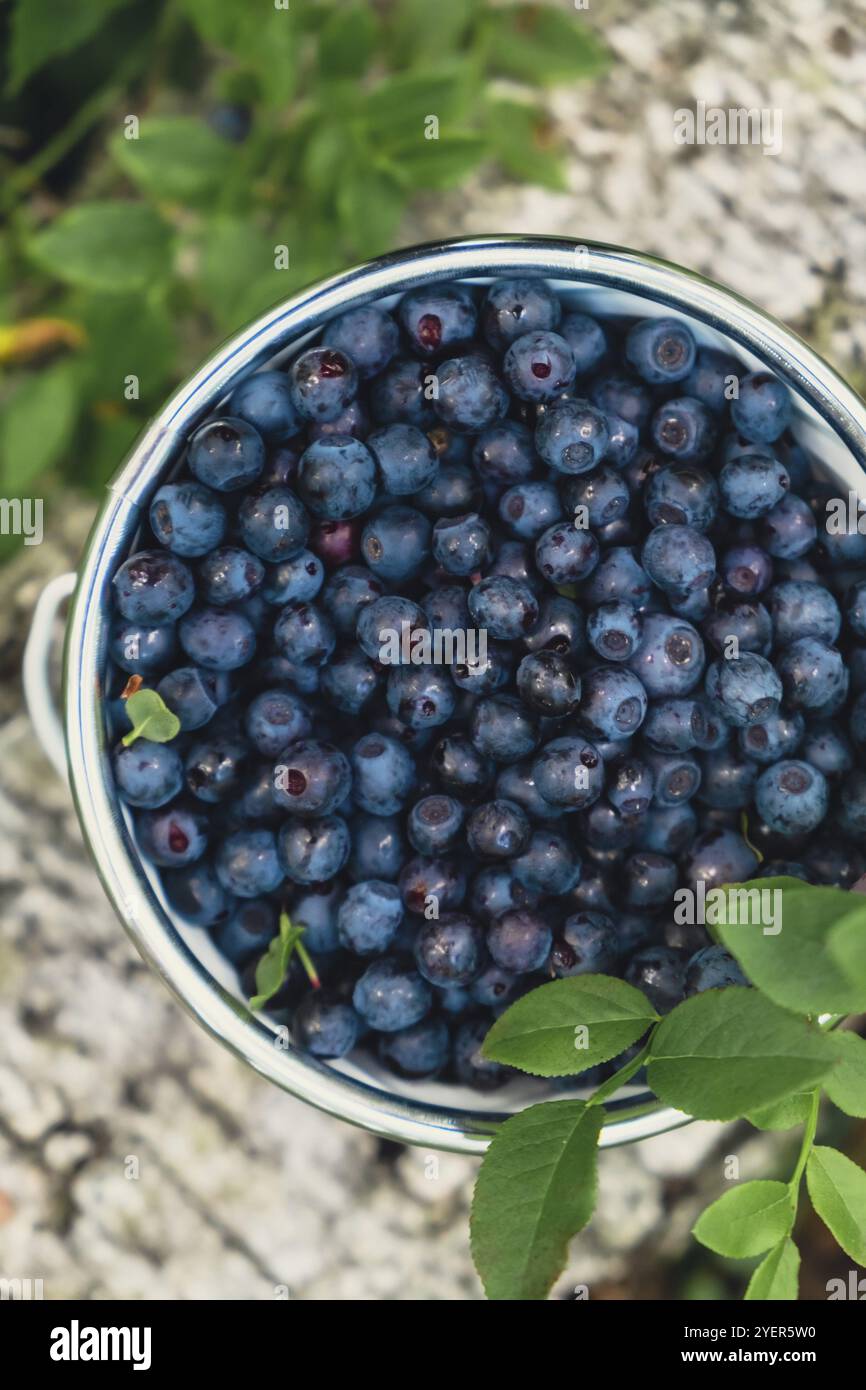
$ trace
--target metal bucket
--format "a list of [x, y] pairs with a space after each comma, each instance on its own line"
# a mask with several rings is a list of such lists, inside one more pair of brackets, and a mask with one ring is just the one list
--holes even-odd
[[[391, 1139], [480, 1156], [501, 1121], [539, 1095], [519, 1079], [491, 1098], [440, 1083], [405, 1085], [373, 1065], [325, 1064], [286, 1045], [275, 1024], [249, 1012], [230, 970], [203, 931], [172, 921], [155, 873], [140, 859], [110, 771], [103, 707], [110, 578], [129, 550], [158, 480], [179, 461], [188, 433], [251, 371], [286, 358], [338, 312], [436, 280], [464, 279], [480, 284], [502, 275], [531, 274], [548, 278], [573, 307], [618, 314], [687, 314], [700, 343], [733, 348], [753, 369], [762, 366], [781, 376], [796, 394], [796, 433], [844, 495], [861, 489], [866, 448], [866, 406], [828, 365], [791, 332], [746, 301], [699, 276], [671, 264], [616, 247], [557, 238], [498, 236], [451, 241], [399, 251], [313, 286], [275, 308], [226, 343], [175, 395], [145, 432], [113, 480], [89, 538], [78, 573], [53, 580], [37, 605], [25, 659], [25, 690], [34, 726], [53, 763], [69, 778], [85, 840], [110, 901], [138, 950], [203, 1028], [272, 1082], [324, 1111]], [[688, 1122], [688, 1116], [660, 1105], [648, 1092], [633, 1088], [624, 1099], [609, 1104], [600, 1143], [604, 1148], [649, 1137]], [[62, 700], [65, 731], [52, 700], [47, 675], [58, 607], [74, 588], [75, 594], [67, 624]]]

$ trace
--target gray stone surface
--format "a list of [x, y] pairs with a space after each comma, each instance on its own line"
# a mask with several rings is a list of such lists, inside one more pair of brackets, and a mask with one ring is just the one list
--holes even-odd
[[[139, 961], [115, 920], [84, 853], [68, 795], [33, 743], [15, 675], [28, 613], [45, 578], [70, 566], [86, 530], [89, 509], [47, 498], [47, 539], [0, 574], [0, 1275], [43, 1278], [46, 1298], [475, 1299], [481, 1295], [468, 1252], [467, 1217], [474, 1162], [388, 1148], [281, 1095], [204, 1037]], [[404, 227], [404, 241], [490, 230], [528, 230], [615, 241], [686, 263], [730, 284], [800, 329], [857, 381], [866, 353], [866, 239], [861, 191], [866, 183], [863, 10], [845, 2], [828, 13], [821, 0], [773, 0], [763, 5], [667, 0], [644, 4], [605, 3], [574, 19], [604, 28], [618, 62], [599, 83], [554, 93], [550, 107], [570, 146], [569, 190], [558, 195], [481, 179], [459, 195], [423, 202]], [[721, 1187], [723, 1156], [733, 1151], [749, 1173], [772, 1141], [702, 1124], [603, 1158], [598, 1219], [577, 1245], [556, 1296], [568, 1298], [577, 1285], [657, 1293], [667, 1265], [680, 1259], [699, 1203]], [[715, 104], [778, 107], [783, 111], [784, 150], [773, 159], [756, 148], [682, 148], [673, 143], [673, 111], [699, 99]]]

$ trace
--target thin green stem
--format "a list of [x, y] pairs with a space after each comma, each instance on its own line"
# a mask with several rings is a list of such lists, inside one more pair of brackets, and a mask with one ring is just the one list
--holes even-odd
[[812, 1100], [808, 1117], [805, 1126], [800, 1152], [789, 1186], [791, 1193], [795, 1196], [804, 1172], [816, 1135], [821, 1094], [821, 1088], [817, 1087], [812, 1094]]
[[300, 960], [310, 980], [311, 985], [315, 989], [319, 989], [321, 985], [320, 979], [314, 963], [310, 955], [299, 938], [295, 944], [295, 949]]
[[652, 1040], [652, 1035], [657, 1025], [654, 1025], [651, 1033], [645, 1044], [635, 1056], [596, 1089], [587, 1101], [587, 1106], [593, 1106], [604, 1103], [612, 1095], [630, 1080], [633, 1075], [639, 1071], [649, 1053]]

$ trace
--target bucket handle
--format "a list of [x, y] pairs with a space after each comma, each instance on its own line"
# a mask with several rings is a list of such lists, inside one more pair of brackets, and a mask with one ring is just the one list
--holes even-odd
[[24, 650], [22, 673], [22, 681], [28, 713], [41, 747], [59, 775], [68, 781], [67, 759], [63, 724], [49, 679], [50, 661], [55, 639], [55, 624], [60, 607], [76, 588], [77, 576], [73, 571], [55, 577], [43, 589], [35, 606]]

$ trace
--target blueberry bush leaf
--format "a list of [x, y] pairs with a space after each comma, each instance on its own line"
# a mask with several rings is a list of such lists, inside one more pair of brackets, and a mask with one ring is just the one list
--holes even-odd
[[536, 1075], [559, 1076], [575, 1074], [615, 1057], [639, 1038], [658, 1017], [644, 994], [621, 980], [600, 975], [562, 979], [540, 986], [511, 1005], [494, 1024], [484, 1043], [483, 1052], [489, 1058]]
[[569, 1240], [589, 1221], [595, 1205], [597, 1144], [603, 1117], [603, 1109], [572, 1100], [536, 1104], [506, 1120], [493, 1138], [478, 1175], [470, 1219], [472, 1255], [490, 1300], [542, 1300], [565, 1265]]
[[831, 1232], [842, 1249], [860, 1265], [866, 1265], [866, 1172], [845, 1155], [837, 1150], [826, 1146], [816, 1146], [811, 1151], [806, 1168], [806, 1180], [810, 1199], [817, 1214]]
[[797, 1300], [800, 1259], [799, 1250], [787, 1235], [765, 1257], [752, 1274], [744, 1296], [745, 1301], [793, 1301]]
[[866, 1118], [866, 1041], [855, 1033], [842, 1030], [833, 1034], [834, 1042], [838, 1050], [838, 1063], [825, 1079], [824, 1086], [831, 1101], [846, 1114], [858, 1118]]
[[[804, 1123], [808, 1116], [812, 1101], [812, 1095], [808, 1092], [799, 1092], [748, 1111], [745, 1116], [749, 1123], [761, 1130], [788, 1130]], [[838, 1070], [838, 1063], [827, 1076], [832, 1079]]]
[[111, 154], [118, 165], [139, 188], [163, 200], [197, 204], [207, 199], [219, 189], [225, 173], [225, 143], [202, 121], [191, 116], [143, 119], [137, 139], [127, 139], [122, 131], [116, 134], [110, 145]]
[[840, 889], [807, 885], [798, 880], [769, 878], [736, 885], [736, 893], [780, 892], [779, 930], [766, 931], [754, 923], [762, 914], [743, 912], [738, 906], [733, 909], [740, 920], [730, 923], [717, 923], [716, 929], [723, 943], [741, 964], [748, 978], [775, 1003], [801, 1013], [845, 1013], [866, 1010], [866, 979], [858, 987], [835, 960], [829, 948], [830, 929], [844, 924], [845, 919], [854, 916], [862, 923], [866, 937], [866, 905], [852, 910], [852, 895]]
[[98, 31], [110, 14], [125, 4], [127, 0], [66, 0], [60, 13], [53, 0], [17, 0], [11, 18], [8, 89], [13, 92], [18, 90], [32, 74], [54, 59], [72, 51]]
[[144, 738], [151, 742], [166, 743], [176, 737], [180, 730], [180, 720], [167, 706], [157, 691], [144, 688], [138, 690], [126, 699], [124, 708], [132, 726], [129, 732], [122, 737], [123, 746], [129, 746], [139, 738]]
[[701, 1214], [693, 1229], [696, 1239], [718, 1254], [733, 1258], [746, 1258], [760, 1254], [774, 1246], [791, 1231], [796, 1212], [789, 1185], [776, 1181], [760, 1180], [742, 1183], [724, 1194]]
[[751, 988], [730, 987], [723, 990], [710, 990], [683, 1001], [662, 1021], [653, 1037], [648, 1068], [648, 1082], [660, 1100], [699, 1119], [730, 1120], [818, 1083], [836, 1063], [832, 1040], [802, 1019], [778, 1007]]
[[25, 375], [7, 398], [0, 416], [0, 481], [5, 495], [19, 494], [33, 479], [59, 462], [72, 435], [78, 412], [78, 374], [73, 363], [62, 360], [38, 372]]
[[866, 991], [866, 907], [856, 912], [848, 914], [835, 924], [830, 933], [828, 946], [831, 957], [846, 976], [856, 987], [859, 992]]
[[146, 289], [167, 274], [170, 266], [171, 230], [156, 210], [143, 203], [106, 201], [82, 204], [63, 213], [47, 228], [36, 233], [29, 241], [28, 249], [33, 260], [58, 278], [71, 284], [102, 292], [132, 292]]
[[587, 76], [600, 71], [608, 64], [607, 49], [587, 25], [581, 12], [555, 8], [551, 5], [542, 3], [510, 6], [497, 10], [496, 14], [488, 16], [486, 30], [489, 60], [495, 71], [512, 79], [534, 85], [543, 85], [566, 79]]

